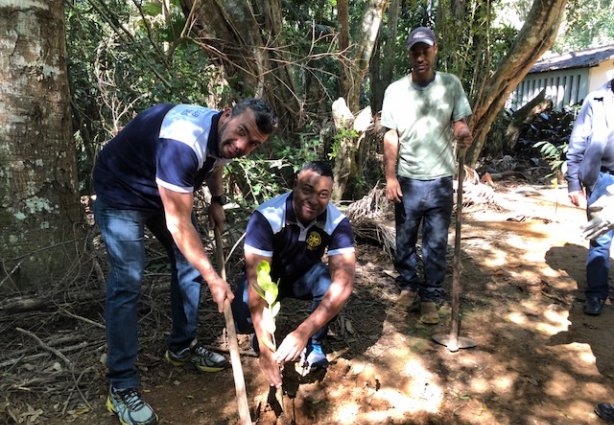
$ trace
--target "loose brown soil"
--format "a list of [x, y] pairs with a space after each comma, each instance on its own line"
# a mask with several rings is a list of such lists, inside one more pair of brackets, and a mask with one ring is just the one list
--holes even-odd
[[[614, 309], [608, 304], [599, 318], [582, 315], [586, 244], [578, 229], [585, 219], [583, 210], [569, 207], [564, 188], [548, 188], [510, 183], [500, 184], [494, 196], [498, 207], [477, 205], [463, 210], [462, 259], [461, 336], [472, 339], [478, 347], [453, 352], [433, 342], [432, 335], [450, 332], [450, 307], [441, 307], [442, 322], [435, 326], [420, 325], [417, 313], [407, 312], [408, 302], [393, 289], [394, 270], [388, 255], [377, 245], [359, 244], [355, 290], [342, 315], [332, 324], [328, 342], [331, 364], [327, 371], [301, 378], [290, 364], [285, 369], [285, 414], [279, 418], [266, 403], [268, 387], [260, 375], [256, 357], [252, 356], [248, 337], [241, 337], [242, 360], [252, 416], [258, 424], [509, 424], [572, 425], [600, 423], [592, 408], [597, 401], [614, 401], [613, 333]], [[3, 317], [0, 340], [7, 349], [0, 358], [0, 362], [20, 356], [19, 351], [32, 339], [14, 331], [15, 326], [26, 327], [36, 334], [46, 333], [45, 323], [53, 323], [56, 336], [84, 332], [92, 342], [87, 360], [70, 351], [66, 356], [84, 368], [68, 380], [79, 384], [54, 390], [52, 382], [44, 398], [45, 389], [26, 379], [38, 368], [66, 369], [57, 357], [40, 348], [40, 358], [0, 368], [3, 376], [11, 376], [10, 389], [0, 401], [0, 422], [63, 424], [116, 424], [118, 419], [104, 410], [105, 391], [103, 330], [65, 314], [60, 321], [57, 313], [21, 315], [22, 324]], [[204, 375], [166, 365], [162, 360], [165, 328], [151, 329], [150, 322], [169, 324], [166, 304], [144, 302], [142, 350], [139, 361], [144, 395], [156, 410], [163, 425], [238, 424], [232, 371]], [[224, 347], [223, 320], [207, 300], [202, 308], [200, 337], [207, 345]], [[283, 334], [305, 316], [308, 306], [305, 302], [285, 301], [279, 321]], [[73, 310], [73, 314], [101, 323], [102, 303]], [[166, 294], [146, 285], [147, 301]], [[450, 261], [454, 236], [452, 227], [450, 235]], [[451, 260], [447, 286], [452, 282]], [[15, 376], [24, 376], [23, 382], [17, 382]]]

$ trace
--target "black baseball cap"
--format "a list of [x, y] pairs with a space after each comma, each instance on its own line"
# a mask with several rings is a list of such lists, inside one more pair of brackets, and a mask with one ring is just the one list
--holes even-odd
[[424, 43], [432, 46], [436, 44], [436, 38], [435, 34], [432, 29], [425, 27], [418, 27], [413, 29], [409, 35], [407, 42], [407, 48], [410, 49], [417, 43]]

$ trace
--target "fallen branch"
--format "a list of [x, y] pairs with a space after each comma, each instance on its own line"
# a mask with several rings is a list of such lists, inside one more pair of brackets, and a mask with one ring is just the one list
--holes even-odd
[[77, 319], [86, 323], [90, 324], [103, 330], [106, 330], [105, 326], [99, 323], [84, 317], [72, 313], [61, 307], [59, 309], [62, 315]]
[[10, 314], [41, 310], [47, 308], [56, 308], [58, 303], [73, 302], [85, 302], [100, 299], [104, 299], [104, 295], [102, 291], [97, 291], [93, 292], [87, 292], [70, 294], [70, 300], [67, 300], [63, 297], [67, 294], [61, 293], [45, 297], [29, 296], [21, 296], [3, 300], [0, 304], [0, 312], [2, 312]]
[[56, 356], [64, 362], [68, 369], [73, 370], [73, 366], [72, 362], [59, 351], [53, 348], [46, 344], [37, 336], [33, 333], [22, 328], [16, 327], [15, 329], [19, 332], [24, 334], [30, 337], [36, 341], [42, 348], [48, 351]]
[[[47, 353], [38, 353], [31, 355], [20, 355], [20, 357], [7, 360], [0, 363], [0, 368], [14, 365], [22, 361], [31, 362], [31, 361], [39, 359], [48, 355]], [[57, 351], [65, 353], [80, 350], [90, 345], [90, 342], [85, 341], [78, 344], [67, 347]]]

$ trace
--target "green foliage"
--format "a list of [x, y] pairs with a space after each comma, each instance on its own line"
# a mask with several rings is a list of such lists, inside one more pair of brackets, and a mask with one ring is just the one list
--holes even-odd
[[82, 189], [87, 190], [91, 171], [96, 153], [106, 141], [110, 138], [137, 113], [156, 103], [182, 103], [211, 104], [210, 99], [225, 93], [219, 85], [213, 93], [211, 82], [218, 78], [218, 70], [210, 62], [199, 46], [179, 38], [185, 19], [177, 1], [172, 1], [169, 13], [162, 17], [159, 2], [142, 2], [140, 11], [130, 2], [115, 1], [104, 3], [100, 0], [90, 0], [86, 2], [67, 2], [66, 19], [68, 62], [72, 96], [74, 127], [77, 131], [76, 141], [79, 154], [79, 170]]
[[538, 149], [540, 156], [549, 163], [554, 174], [560, 172], [566, 160], [566, 155], [569, 141], [578, 107], [564, 109], [563, 111], [552, 111], [541, 113], [530, 125], [524, 135], [519, 139], [519, 143], [525, 145], [530, 144], [534, 149]]
[[518, 34], [518, 29], [504, 24], [503, 26], [492, 29], [490, 36], [491, 44], [490, 49], [491, 55], [492, 69], [495, 69], [496, 67], [502, 60], [513, 45]]
[[354, 130], [353, 128], [349, 129], [345, 128], [340, 128], [337, 132], [333, 137], [333, 142], [331, 147], [331, 151], [328, 155], [330, 159], [335, 159], [339, 155], [342, 148], [342, 144], [344, 141], [357, 139], [359, 135], [358, 131]]
[[[278, 295], [278, 283], [272, 281], [270, 274], [270, 264], [266, 261], [260, 261], [257, 266], [256, 272], [257, 276], [257, 284], [254, 288], [257, 293], [267, 303], [263, 310], [262, 323], [263, 327], [269, 335], [265, 335], [265, 337], [262, 341], [270, 350], [275, 351], [276, 345], [274, 335], [276, 328], [275, 319], [281, 309], [281, 303], [277, 301]], [[269, 341], [268, 337], [272, 338]]]
[[542, 157], [544, 159], [549, 163], [551, 168], [553, 172], [551, 175], [557, 174], [556, 172], [560, 171], [562, 167], [565, 162], [565, 156], [567, 152], [568, 147], [568, 143], [557, 145], [548, 141], [543, 140], [534, 144], [533, 147], [539, 149]]
[[251, 155], [232, 162], [225, 167], [225, 176], [224, 181], [227, 186], [226, 193], [242, 196], [235, 197], [236, 202], [241, 206], [235, 218], [240, 221], [245, 221], [250, 213], [260, 204], [266, 200], [285, 192], [293, 188], [295, 175], [306, 162], [320, 158], [320, 142], [316, 135], [309, 133], [300, 133], [298, 143], [289, 143], [286, 139], [275, 135], [263, 146], [257, 151]]
[[570, 51], [580, 50], [592, 47], [610, 44], [614, 42], [614, 25], [613, 12], [614, 10], [612, 0], [594, 0], [589, 2], [581, 0], [570, 0], [567, 6], [566, 20], [563, 25], [565, 32], [558, 37], [553, 47], [553, 51], [560, 53], [566, 53]]
[[[182, 34], [186, 22], [179, 0], [172, 0], [168, 11], [162, 9], [160, 1], [85, 0], [66, 3], [67, 41], [75, 128], [82, 190], [89, 191], [89, 178], [96, 154], [100, 147], [137, 113], [153, 104], [162, 102], [193, 103], [216, 107], [226, 106], [229, 99], [249, 96], [251, 87], [243, 88], [241, 93], [235, 93], [229, 88], [242, 86], [235, 76], [221, 76], [218, 67], [209, 60], [202, 47]], [[333, 0], [318, 0], [311, 2], [289, 0], [282, 2], [282, 31], [275, 35], [276, 45], [281, 46], [284, 55], [269, 54], [273, 63], [283, 64], [296, 85], [295, 95], [301, 107], [296, 120], [301, 123], [296, 133], [271, 140], [259, 155], [231, 165], [226, 172], [233, 182], [228, 188], [230, 193], [245, 195], [244, 205], [247, 209], [291, 187], [294, 173], [305, 161], [325, 157], [318, 135], [330, 113], [330, 105], [337, 96], [342, 66], [351, 66], [352, 52], [337, 52], [337, 2]], [[380, 32], [380, 43], [395, 43], [395, 79], [407, 73], [409, 66], [405, 42], [410, 29], [419, 25], [435, 26], [440, 40], [439, 69], [458, 73], [469, 93], [474, 93], [500, 57], [505, 55], [516, 32], [511, 28], [493, 29], [493, 9], [505, 0], [453, 2], [449, 0], [402, 0], [396, 39], [386, 40], [386, 14]], [[358, 42], [362, 17], [370, 1], [348, 2], [352, 44]], [[333, 142], [331, 158], [338, 157], [341, 140], [356, 135], [339, 133]], [[462, 4], [465, 12], [464, 20], [455, 20], [450, 11], [454, 4]], [[261, 18], [260, 3], [252, 2], [257, 20]], [[265, 41], [268, 29], [264, 21], [259, 23]], [[282, 116], [282, 122], [291, 118]]]

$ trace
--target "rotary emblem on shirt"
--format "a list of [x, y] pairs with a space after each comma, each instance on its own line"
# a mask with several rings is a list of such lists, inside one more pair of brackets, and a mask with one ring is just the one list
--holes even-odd
[[311, 250], [315, 250], [319, 245], [321, 245], [322, 241], [321, 237], [319, 233], [315, 231], [313, 231], [308, 234], [306, 241], [307, 245], [307, 248]]

